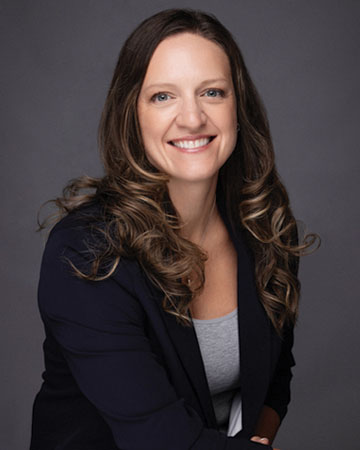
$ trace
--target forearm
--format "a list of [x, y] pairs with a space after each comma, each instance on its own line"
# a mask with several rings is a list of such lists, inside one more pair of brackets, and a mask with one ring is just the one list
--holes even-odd
[[280, 418], [276, 411], [270, 407], [266, 405], [264, 405], [255, 428], [255, 434], [259, 436], [268, 438], [270, 445], [274, 439], [280, 425]]

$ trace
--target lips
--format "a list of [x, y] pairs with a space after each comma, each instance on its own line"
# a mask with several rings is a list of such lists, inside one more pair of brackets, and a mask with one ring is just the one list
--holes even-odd
[[191, 137], [188, 136], [170, 141], [168, 143], [178, 148], [185, 149], [194, 149], [203, 147], [209, 144], [216, 136], [204, 135], [200, 135]]

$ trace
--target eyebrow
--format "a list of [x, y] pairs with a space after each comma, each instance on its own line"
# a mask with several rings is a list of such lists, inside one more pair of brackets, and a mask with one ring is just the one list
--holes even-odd
[[[146, 91], [151, 89], [154, 88], [162, 88], [167, 87], [176, 88], [176, 84], [170, 83], [155, 83], [150, 85], [145, 88]], [[227, 84], [228, 80], [225, 78], [216, 78], [212, 79], [208, 79], [201, 82], [199, 86], [201, 87], [202, 86], [208, 84], [219, 82], [226, 82]]]

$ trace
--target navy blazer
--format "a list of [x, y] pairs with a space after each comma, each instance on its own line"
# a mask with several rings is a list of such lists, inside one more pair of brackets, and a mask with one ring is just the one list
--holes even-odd
[[44, 345], [45, 367], [42, 386], [34, 401], [31, 444], [30, 450], [186, 450], [264, 450], [272, 447], [249, 441], [264, 403], [271, 406], [283, 419], [290, 399], [291, 368], [295, 363], [292, 355], [293, 333], [289, 328], [282, 341], [276, 334], [260, 302], [255, 288], [253, 259], [242, 230], [233, 231], [223, 209], [220, 210], [238, 255], [238, 301], [242, 410], [242, 430], [233, 437], [227, 436], [218, 429], [200, 350], [194, 328], [179, 325], [173, 315], [163, 311], [161, 304], [163, 293], [152, 284], [136, 260], [123, 258], [112, 276], [104, 281], [84, 281], [73, 275], [67, 258], [85, 271], [89, 262], [87, 242], [93, 239], [86, 215], [98, 206], [93, 204], [70, 213], [53, 228], [48, 238], [42, 261], [38, 294], [39, 306], [46, 333]]

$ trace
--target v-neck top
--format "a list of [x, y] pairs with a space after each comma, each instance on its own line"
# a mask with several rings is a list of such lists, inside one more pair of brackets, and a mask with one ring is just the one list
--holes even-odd
[[227, 432], [232, 401], [235, 394], [239, 391], [240, 385], [240, 358], [238, 320], [238, 307], [227, 315], [212, 319], [192, 319], [196, 333], [202, 357], [213, 404], [216, 418], [220, 431], [226, 434]]

